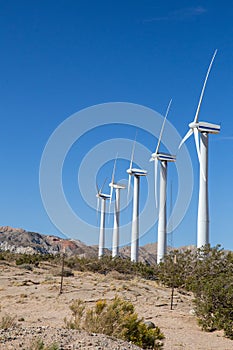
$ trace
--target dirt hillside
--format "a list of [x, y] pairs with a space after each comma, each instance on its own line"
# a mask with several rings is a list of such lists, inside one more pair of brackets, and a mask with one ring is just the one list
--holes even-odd
[[105, 276], [99, 274], [75, 272], [73, 277], [66, 277], [64, 281], [63, 293], [59, 296], [60, 279], [57, 275], [57, 268], [48, 263], [42, 263], [31, 271], [13, 265], [3, 261], [0, 265], [0, 300], [1, 306], [0, 317], [7, 315], [15, 316], [16, 328], [0, 332], [0, 349], [29, 349], [31, 344], [38, 339], [42, 339], [46, 345], [56, 341], [64, 349], [126, 349], [139, 349], [135, 346], [100, 335], [91, 335], [84, 332], [68, 331], [64, 328], [64, 317], [71, 318], [71, 312], [68, 305], [75, 299], [82, 298], [90, 307], [97, 299], [104, 298], [111, 301], [116, 294], [133, 303], [139, 316], [151, 321], [160, 327], [166, 338], [164, 342], [164, 350], [170, 350], [182, 349], [189, 350], [200, 350], [214, 349], [228, 350], [233, 349], [233, 342], [223, 337], [221, 332], [206, 333], [200, 330], [193, 314], [192, 296], [175, 290], [174, 301], [174, 309], [170, 311], [170, 297], [171, 291], [159, 285], [155, 282], [141, 279], [126, 280], [117, 273], [112, 273]]

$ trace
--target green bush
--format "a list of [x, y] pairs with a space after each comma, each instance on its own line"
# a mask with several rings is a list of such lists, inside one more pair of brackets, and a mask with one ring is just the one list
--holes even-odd
[[55, 258], [53, 255], [49, 254], [17, 254], [15, 259], [16, 263], [16, 265], [31, 264], [36, 266], [37, 267], [38, 267], [40, 262], [43, 261], [47, 261], [54, 260]]
[[4, 252], [0, 252], [0, 260], [6, 260], [6, 254], [5, 256]]
[[10, 262], [14, 261], [16, 256], [17, 256], [16, 254], [9, 251], [0, 251], [0, 260], [4, 260], [8, 262]]
[[195, 312], [198, 319], [199, 324], [204, 331], [224, 330], [226, 336], [233, 340], [233, 312], [232, 308], [233, 302], [233, 252], [224, 252], [219, 245], [211, 249], [208, 245], [200, 249], [196, 249], [192, 251], [188, 250], [182, 252], [176, 251], [166, 256], [164, 262], [159, 265], [158, 277], [166, 286], [170, 287], [183, 288], [194, 293]]
[[96, 258], [83, 258], [73, 257], [65, 259], [65, 264], [70, 268], [81, 271], [88, 271], [96, 273], [97, 272], [103, 274], [108, 274], [109, 272], [116, 271], [119, 273], [129, 276], [140, 276], [147, 279], [157, 279], [157, 266], [151, 266], [141, 263], [135, 263], [130, 261], [130, 259], [124, 259], [120, 257], [113, 258], [109, 256], [104, 256], [100, 259]]
[[161, 341], [164, 337], [159, 328], [152, 329], [148, 329], [143, 320], [138, 318], [138, 316], [135, 312], [134, 307], [131, 303], [123, 300], [116, 296], [112, 302], [108, 303], [104, 300], [97, 301], [94, 309], [89, 309], [85, 310], [85, 305], [83, 301], [79, 300], [74, 301], [70, 306], [73, 318], [69, 321], [65, 320], [66, 327], [74, 329], [84, 329], [89, 332], [101, 333], [128, 341], [130, 341], [144, 349], [160, 349], [163, 345]]
[[189, 289], [190, 277], [192, 280], [197, 260], [197, 252], [189, 250], [181, 251], [176, 250], [173, 251], [165, 257], [164, 262], [161, 262], [158, 267], [158, 277], [160, 281], [164, 283], [167, 287], [184, 288]]
[[[83, 272], [86, 271], [103, 274], [108, 274], [109, 272], [116, 271], [121, 274], [129, 278], [136, 276], [139, 276], [144, 278], [153, 280], [158, 279], [157, 274], [157, 265], [152, 266], [140, 263], [131, 262], [129, 258], [125, 258], [117, 257], [113, 258], [110, 256], [103, 256], [100, 260], [96, 257], [90, 258], [81, 258], [74, 256], [72, 257], [65, 257], [64, 263], [66, 267]], [[0, 252], [0, 260], [13, 261], [15, 260], [17, 266], [23, 266], [21, 265], [29, 266], [29, 265], [33, 266], [38, 267], [40, 262], [45, 261], [53, 262], [54, 264], [61, 265], [61, 256], [58, 254], [54, 255], [50, 254], [19, 254], [8, 252]]]
[[233, 256], [232, 252], [227, 253], [217, 247], [215, 248], [204, 251], [204, 256], [198, 261], [196, 271], [196, 279], [192, 281], [191, 287], [195, 296], [196, 314], [198, 318], [198, 321], [202, 328], [207, 331], [219, 330], [223, 329], [227, 337], [233, 340], [233, 312], [232, 308], [233, 302]]

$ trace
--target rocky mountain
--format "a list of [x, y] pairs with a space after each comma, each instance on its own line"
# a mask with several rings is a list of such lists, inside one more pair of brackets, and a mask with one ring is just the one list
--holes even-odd
[[71, 240], [49, 235], [44, 235], [39, 233], [27, 231], [23, 229], [19, 228], [13, 228], [8, 226], [4, 226], [0, 228], [0, 250], [4, 251], [8, 250], [15, 253], [22, 253], [33, 254], [37, 253], [46, 254], [52, 254], [65, 253], [68, 255], [77, 255], [81, 257], [88, 257], [97, 255], [97, 246], [88, 246], [80, 241], [78, 240]]
[[[157, 258], [157, 243], [150, 243], [139, 247], [139, 261], [144, 263], [151, 264], [156, 264]], [[130, 257], [131, 252], [131, 248], [130, 246], [126, 246], [120, 249], [120, 254], [124, 257]]]
[[[65, 253], [70, 256], [72, 255], [76, 255], [80, 257], [96, 257], [98, 253], [98, 246], [89, 246], [79, 240], [64, 239], [56, 236], [40, 234], [41, 233], [32, 232], [19, 228], [13, 228], [9, 226], [0, 226], [0, 250], [5, 251], [10, 251], [16, 253], [21, 253], [34, 254], [38, 253], [45, 254], [52, 254]], [[151, 264], [152, 263], [156, 263], [157, 243], [151, 243], [139, 248], [139, 261]], [[120, 255], [123, 257], [130, 257], [130, 246], [126, 246], [120, 249]], [[112, 254], [107, 248], [104, 252], [108, 255]]]

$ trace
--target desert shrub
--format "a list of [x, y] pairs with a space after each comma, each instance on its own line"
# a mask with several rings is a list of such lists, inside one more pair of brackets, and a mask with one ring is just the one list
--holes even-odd
[[53, 260], [56, 258], [51, 254], [17, 254], [15, 259], [16, 263], [16, 265], [21, 265], [26, 264], [38, 266], [41, 261], [48, 261]]
[[60, 348], [58, 344], [54, 343], [50, 345], [46, 346], [45, 345], [43, 341], [39, 338], [32, 342], [33, 343], [29, 346], [28, 350], [59, 350]]
[[16, 256], [17, 255], [9, 251], [0, 251], [0, 260], [4, 260], [10, 262], [14, 261]]
[[151, 280], [158, 280], [158, 266], [156, 265], [151, 265], [139, 262], [138, 263], [134, 263], [130, 262], [135, 265], [135, 274], [143, 278]]
[[[158, 276], [163, 283], [167, 286], [181, 287], [194, 293], [195, 312], [198, 319], [199, 324], [204, 331], [224, 330], [226, 336], [233, 339], [233, 312], [232, 308], [233, 302], [233, 252], [226, 252], [218, 245], [212, 248], [208, 245], [205, 247], [191, 251], [187, 250], [183, 252], [176, 251], [166, 256], [164, 262], [159, 265], [159, 269]], [[176, 263], [174, 263], [174, 255], [176, 255]]]
[[33, 266], [29, 264], [22, 264], [18, 266], [21, 268], [29, 271], [33, 271]]
[[68, 321], [66, 317], [64, 320], [66, 327], [66, 328], [73, 329], [80, 329], [82, 328], [81, 324], [84, 310], [85, 309], [85, 305], [83, 301], [79, 299], [77, 299], [70, 305], [70, 309], [72, 312], [72, 318], [69, 320]]
[[192, 279], [195, 268], [197, 260], [197, 252], [189, 250], [181, 251], [176, 250], [165, 256], [164, 262], [161, 262], [158, 267], [158, 277], [160, 281], [164, 283], [167, 287], [184, 288], [189, 289], [189, 284], [190, 276]]
[[196, 269], [196, 279], [194, 279], [190, 285], [195, 297], [195, 308], [199, 323], [204, 330], [208, 331], [212, 331], [216, 329], [223, 329], [227, 337], [233, 339], [233, 312], [232, 308], [233, 302], [233, 256], [232, 252], [227, 253], [217, 247], [204, 251], [205, 254], [198, 261]]
[[108, 275], [115, 280], [121, 280], [126, 281], [132, 279], [132, 276], [128, 274], [119, 273], [118, 271], [114, 270], [113, 270], [109, 272]]
[[0, 260], [6, 260], [6, 256], [5, 256], [4, 252], [0, 252]]
[[157, 271], [156, 266], [151, 266], [141, 263], [135, 263], [130, 261], [130, 259], [124, 259], [120, 257], [113, 258], [109, 256], [104, 256], [100, 259], [96, 258], [80, 258], [74, 257], [65, 259], [65, 264], [70, 268], [75, 269], [81, 271], [87, 271], [100, 273], [105, 275], [112, 271], [116, 271], [119, 273], [129, 276], [133, 276], [137, 275], [147, 279], [157, 279]]
[[120, 273], [130, 274], [134, 272], [134, 268], [129, 259], [125, 259], [115, 258], [113, 259], [109, 256], [104, 256], [100, 259], [96, 258], [81, 258], [73, 257], [65, 260], [66, 265], [71, 268], [74, 268], [81, 271], [86, 271], [97, 272], [102, 274], [106, 274], [109, 272], [114, 270]]
[[159, 328], [152, 329], [148, 329], [143, 320], [138, 318], [138, 316], [135, 312], [134, 307], [131, 303], [116, 296], [112, 302], [107, 303], [106, 300], [101, 300], [97, 301], [94, 308], [85, 310], [85, 304], [80, 300], [74, 301], [70, 306], [72, 313], [73, 319], [69, 321], [65, 320], [66, 327], [71, 328], [84, 329], [89, 332], [101, 333], [128, 341], [130, 341], [144, 349], [160, 349], [163, 345], [161, 341], [164, 337]]
[[9, 315], [6, 315], [2, 316], [2, 317], [0, 321], [0, 329], [2, 329], [6, 330], [15, 326], [16, 324], [16, 317]]
[[71, 269], [64, 269], [62, 272], [61, 269], [57, 268], [56, 267], [53, 271], [53, 275], [55, 276], [59, 276], [63, 275], [63, 277], [73, 277], [74, 275], [74, 274]]

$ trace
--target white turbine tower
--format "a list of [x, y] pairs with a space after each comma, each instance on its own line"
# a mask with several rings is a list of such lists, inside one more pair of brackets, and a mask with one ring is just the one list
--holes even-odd
[[105, 179], [104, 183], [101, 189], [98, 189], [98, 187], [96, 183], [97, 193], [96, 195], [97, 199], [97, 212], [98, 214], [99, 206], [99, 202], [101, 199], [101, 209], [100, 224], [99, 243], [98, 258], [100, 258], [104, 255], [105, 241], [105, 220], [106, 204], [106, 200], [110, 199], [110, 196], [111, 195], [102, 193], [102, 190], [104, 186], [107, 179]]
[[[194, 135], [195, 143], [200, 166], [199, 187], [198, 219], [197, 220], [197, 247], [199, 248], [209, 243], [209, 219], [208, 196], [208, 137], [209, 133], [214, 134], [218, 134], [220, 131], [220, 125], [218, 125], [206, 122], [202, 122], [198, 120], [199, 113], [205, 89], [208, 78], [213, 62], [217, 52], [216, 50], [211, 60], [205, 79], [202, 89], [198, 105], [194, 119], [189, 125], [190, 130], [187, 133], [181, 142], [179, 148], [193, 133]], [[200, 146], [199, 143], [199, 132], [200, 134]]]
[[129, 195], [131, 180], [131, 176], [134, 176], [134, 182], [133, 203], [133, 212], [132, 221], [131, 242], [131, 261], [136, 262], [138, 262], [139, 237], [139, 192], [140, 178], [141, 176], [145, 176], [147, 175], [147, 171], [142, 169], [133, 168], [133, 162], [134, 154], [136, 139], [135, 140], [133, 146], [131, 158], [130, 165], [129, 169], [127, 169], [127, 173], [129, 174], [128, 185], [128, 197]]
[[110, 196], [110, 206], [111, 204], [113, 193], [113, 189], [115, 189], [115, 194], [114, 213], [114, 225], [113, 230], [112, 249], [112, 256], [113, 258], [119, 255], [119, 229], [120, 209], [120, 190], [125, 189], [125, 186], [121, 184], [115, 183], [114, 180], [115, 175], [116, 165], [117, 158], [116, 157], [113, 169], [111, 182], [109, 185], [111, 189]]
[[166, 119], [171, 105], [172, 99], [168, 105], [160, 133], [157, 146], [155, 151], [156, 152], [152, 153], [150, 161], [154, 161], [154, 168], [155, 194], [156, 208], [158, 204], [157, 201], [157, 179], [158, 161], [160, 161], [160, 180], [159, 203], [159, 207], [158, 230], [158, 235], [157, 256], [157, 263], [159, 264], [164, 258], [165, 253], [166, 255], [167, 245], [167, 208], [166, 204], [167, 194], [167, 162], [175, 162], [176, 158], [174, 155], [159, 152], [159, 150]]

